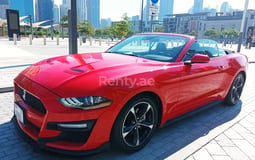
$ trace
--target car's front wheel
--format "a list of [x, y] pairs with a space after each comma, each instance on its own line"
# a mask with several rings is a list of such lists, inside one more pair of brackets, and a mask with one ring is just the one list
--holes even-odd
[[124, 107], [123, 109], [118, 116], [118, 117], [115, 122], [112, 132], [111, 139], [114, 146], [125, 151], [132, 151], [130, 152], [136, 151], [144, 147], [149, 141], [157, 126], [158, 122], [158, 111], [156, 103], [154, 102], [150, 96], [144, 96], [138, 96], [129, 101]]
[[245, 79], [244, 75], [240, 73], [240, 74], [237, 75], [234, 80], [231, 86], [225, 99], [224, 98], [224, 103], [228, 105], [235, 105], [240, 98], [242, 93], [243, 88], [245, 83]]

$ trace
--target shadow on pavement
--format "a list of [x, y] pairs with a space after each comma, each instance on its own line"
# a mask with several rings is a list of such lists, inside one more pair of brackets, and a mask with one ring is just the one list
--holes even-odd
[[242, 101], [238, 101], [240, 102], [233, 107], [225, 106], [220, 103], [213, 105], [209, 108], [186, 118], [175, 123], [164, 127], [159, 129], [155, 134], [149, 144], [144, 148], [138, 152], [134, 153], [124, 153], [116, 151], [109, 149], [108, 150], [95, 155], [86, 156], [80, 157], [73, 157], [54, 153], [42, 150], [30, 144], [25, 141], [17, 134], [11, 121], [4, 123], [0, 125], [0, 131], [1, 135], [0, 140], [0, 159], [4, 157], [4, 159], [14, 159], [15, 157], [21, 159], [37, 159], [42, 160], [49, 159], [53, 160], [82, 159], [90, 160], [101, 159], [108, 159], [115, 160], [120, 159], [124, 160], [145, 159], [162, 159], [166, 158], [201, 137], [207, 135], [210, 131], [219, 126], [233, 119], [240, 113], [242, 105]]

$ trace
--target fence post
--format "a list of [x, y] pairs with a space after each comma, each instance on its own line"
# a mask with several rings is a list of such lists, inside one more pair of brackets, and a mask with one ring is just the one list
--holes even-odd
[[59, 35], [57, 35], [56, 40], [58, 46], [59, 44]]
[[46, 35], [43, 35], [43, 44], [46, 45]]
[[90, 43], [90, 46], [92, 46], [92, 37], [90, 35], [89, 39]]
[[99, 46], [101, 46], [102, 42], [102, 38], [100, 36], [99, 38]]
[[80, 35], [79, 40], [80, 46], [82, 46], [82, 37]]
[[30, 33], [29, 38], [29, 45], [32, 45], [32, 35]]
[[108, 46], [110, 46], [110, 38], [107, 39]]
[[14, 45], [17, 45], [17, 34], [13, 34], [13, 37]]

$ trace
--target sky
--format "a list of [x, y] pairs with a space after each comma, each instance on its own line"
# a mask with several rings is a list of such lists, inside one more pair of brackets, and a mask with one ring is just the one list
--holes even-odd
[[[112, 21], [116, 21], [120, 20], [123, 14], [126, 13], [129, 17], [137, 15], [140, 15], [141, 9], [141, 0], [100, 0], [100, 18], [103, 19], [107, 18], [111, 18]], [[221, 6], [221, 4], [225, 1], [229, 2], [233, 9], [237, 9], [244, 10], [245, 0], [204, 0], [204, 5], [203, 7], [217, 8], [219, 10]], [[187, 13], [189, 9], [193, 6], [194, 0], [174, 0], [174, 14], [183, 13]], [[248, 9], [255, 9], [255, 0], [249, 0], [249, 5]], [[61, 0], [53, 0], [58, 4], [62, 2], [62, 0]], [[146, 0], [144, 0], [144, 3], [146, 3]]]

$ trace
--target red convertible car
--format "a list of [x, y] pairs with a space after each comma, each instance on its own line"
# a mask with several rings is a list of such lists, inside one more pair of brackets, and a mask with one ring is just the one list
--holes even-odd
[[143, 33], [126, 38], [103, 53], [92, 53], [69, 55], [47, 59], [30, 66], [19, 74], [14, 81], [14, 86], [15, 101], [14, 105], [15, 121], [19, 130], [43, 148], [58, 152], [79, 154], [80, 153], [91, 153], [99, 151], [109, 144], [125, 151], [136, 151], [144, 147], [149, 141], [157, 128], [163, 126], [166, 122], [214, 101], [222, 100], [226, 105], [234, 105], [239, 101], [245, 81], [248, 62], [245, 55], [220, 49], [215, 41], [206, 39], [196, 39], [191, 36], [166, 33]]

